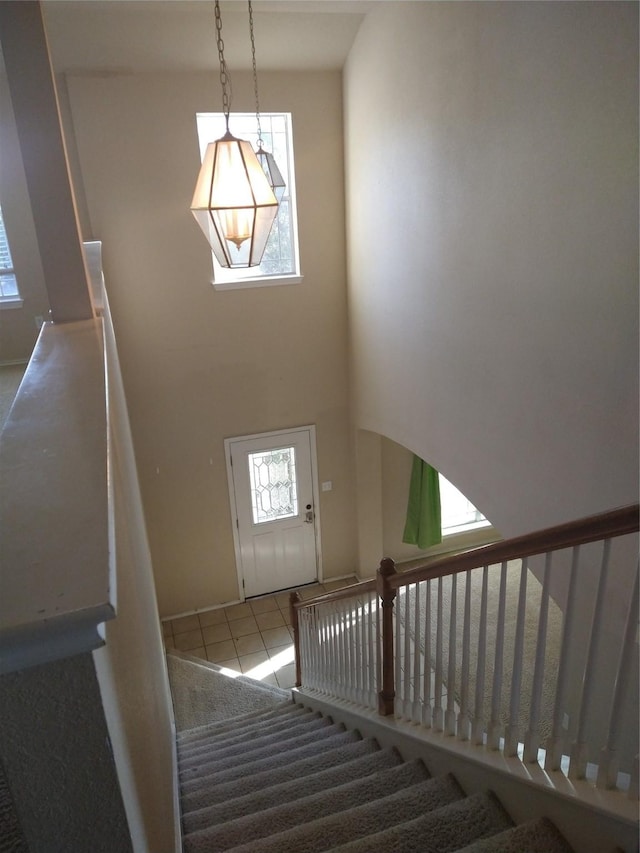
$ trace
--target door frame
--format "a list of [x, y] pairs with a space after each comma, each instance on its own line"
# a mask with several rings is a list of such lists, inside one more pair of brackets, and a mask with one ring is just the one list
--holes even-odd
[[294, 433], [309, 432], [311, 472], [314, 519], [314, 533], [316, 557], [317, 580], [320, 584], [323, 579], [321, 541], [321, 527], [316, 442], [316, 428], [314, 424], [301, 426], [254, 434], [236, 436], [224, 439], [225, 456], [231, 516], [231, 523], [234, 545], [237, 578], [238, 584], [239, 600], [243, 603], [246, 599], [245, 593], [239, 533], [238, 515], [231, 457], [231, 449], [234, 442], [274, 437], [276, 441], [281, 437]]

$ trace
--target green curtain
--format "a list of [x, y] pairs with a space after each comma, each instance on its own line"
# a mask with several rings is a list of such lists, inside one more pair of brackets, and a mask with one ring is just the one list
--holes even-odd
[[438, 472], [426, 462], [414, 455], [410, 484], [406, 522], [402, 542], [417, 545], [423, 550], [442, 541], [440, 493]]

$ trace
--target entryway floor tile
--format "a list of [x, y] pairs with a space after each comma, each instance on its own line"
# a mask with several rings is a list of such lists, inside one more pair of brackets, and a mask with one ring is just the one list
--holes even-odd
[[228, 621], [234, 621], [243, 618], [249, 617], [253, 615], [250, 605], [247, 603], [242, 603], [233, 605], [224, 609]]
[[202, 628], [220, 624], [226, 624], [227, 618], [224, 607], [213, 610], [205, 611], [198, 614], [199, 621]]
[[237, 638], [234, 641], [238, 657], [250, 654], [257, 652], [264, 651], [265, 647], [261, 633], [256, 633]]
[[215, 663], [237, 657], [235, 646], [233, 640], [227, 640], [225, 641], [213, 644], [206, 647], [206, 655], [208, 660]]
[[231, 639], [231, 631], [228, 623], [223, 623], [225, 624], [212, 625], [202, 628], [202, 633], [205, 645], [208, 645], [226, 640]]
[[228, 623], [231, 630], [232, 637], [236, 639], [239, 637], [244, 636], [258, 632], [259, 628], [255, 618], [250, 616]]
[[276, 609], [276, 611], [255, 615], [255, 619], [259, 630], [262, 631], [279, 627], [283, 627], [285, 624], [284, 618], [280, 611]]
[[288, 628], [285, 626], [269, 629], [262, 631], [262, 638], [267, 649], [278, 647], [286, 644], [290, 644], [291, 638]]
[[254, 615], [265, 613], [278, 610], [278, 604], [274, 596], [269, 596], [264, 598], [253, 600], [249, 602], [252, 611]]
[[[295, 666], [293, 662], [293, 634], [289, 608], [290, 592], [287, 591], [227, 607], [208, 610], [163, 622], [162, 627], [165, 649], [175, 648], [239, 673], [249, 674], [267, 684], [288, 690], [295, 685]], [[307, 586], [300, 590], [304, 600], [350, 584], [355, 578]]]
[[241, 672], [245, 674], [257, 667], [261, 664], [266, 663], [269, 659], [267, 652], [264, 649], [263, 651], [243, 656], [239, 656], [239, 660]]

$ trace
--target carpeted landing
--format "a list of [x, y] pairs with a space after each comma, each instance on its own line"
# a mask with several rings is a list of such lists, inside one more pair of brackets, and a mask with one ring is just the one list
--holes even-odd
[[185, 853], [213, 853], [220, 850], [236, 853], [310, 853], [314, 851], [338, 851], [342, 853], [426, 853], [572, 853], [552, 823], [543, 818], [516, 827], [492, 792], [466, 795], [453, 776], [431, 777], [422, 761], [404, 761], [395, 749], [382, 749], [374, 739], [365, 739], [329, 718], [287, 700], [270, 709], [262, 709], [179, 733], [178, 746]]

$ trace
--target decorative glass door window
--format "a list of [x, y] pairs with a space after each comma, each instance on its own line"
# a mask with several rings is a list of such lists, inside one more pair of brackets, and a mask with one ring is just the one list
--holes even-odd
[[295, 455], [295, 447], [286, 447], [252, 453], [248, 455], [253, 523], [258, 524], [279, 519], [295, 517], [298, 513]]

